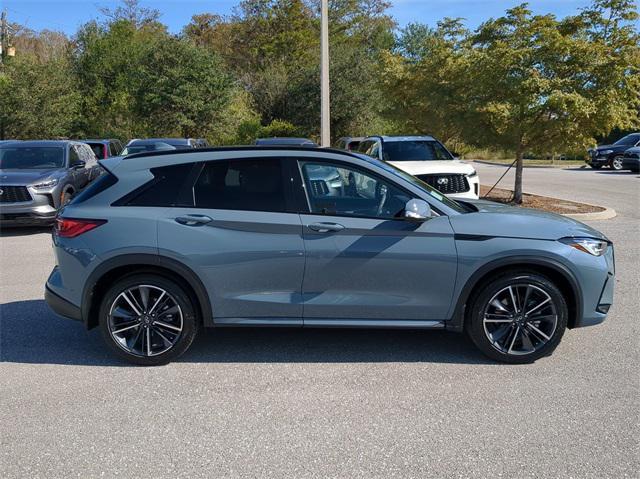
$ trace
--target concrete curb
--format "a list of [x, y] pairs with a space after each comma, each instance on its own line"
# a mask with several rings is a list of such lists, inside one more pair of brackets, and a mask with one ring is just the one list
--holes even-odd
[[[616, 211], [612, 208], [601, 206], [598, 207], [606, 208], [602, 211], [598, 212], [587, 213], [565, 214], [561, 215], [580, 221], [585, 221], [604, 220], [611, 219], [617, 216]], [[591, 206], [598, 206], [596, 205], [588, 205]]]
[[[551, 169], [572, 168], [582, 168], [582, 165], [564, 165], [558, 164], [560, 165], [524, 165], [524, 168], [544, 168]], [[473, 160], [463, 160], [466, 161], [488, 165], [508, 167], [511, 164], [508, 164], [483, 160]]]

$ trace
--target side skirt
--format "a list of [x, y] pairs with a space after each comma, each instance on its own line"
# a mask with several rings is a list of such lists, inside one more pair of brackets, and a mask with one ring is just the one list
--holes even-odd
[[373, 319], [334, 319], [310, 318], [303, 320], [299, 318], [214, 318], [214, 327], [295, 327], [328, 328], [373, 328], [396, 329], [445, 329], [446, 321], [420, 320], [395, 320]]

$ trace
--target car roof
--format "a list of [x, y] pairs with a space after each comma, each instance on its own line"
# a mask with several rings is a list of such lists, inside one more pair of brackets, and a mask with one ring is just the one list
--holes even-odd
[[249, 145], [245, 146], [212, 147], [184, 150], [177, 150], [155, 151], [136, 153], [124, 157], [125, 160], [146, 157], [173, 155], [199, 155], [206, 152], [253, 151], [265, 152], [269, 151], [273, 152], [278, 151], [291, 151], [314, 152], [322, 152], [333, 153], [363, 159], [372, 159], [364, 155], [362, 155], [344, 150], [335, 148], [311, 148], [302, 146], [272, 145], [256, 146], [258, 145]]
[[306, 138], [286, 137], [271, 137], [269, 138], [257, 138], [255, 144], [258, 145], [284, 145], [282, 146], [291, 145], [312, 145], [317, 146], [317, 144], [311, 140]]
[[36, 146], [44, 147], [48, 146], [51, 147], [63, 147], [69, 144], [76, 144], [81, 142], [69, 140], [26, 140], [24, 141], [20, 141], [10, 142], [15, 145], [11, 146], [28, 147], [38, 147]]
[[141, 145], [145, 145], [159, 143], [165, 143], [171, 145], [188, 145], [189, 139], [164, 138], [150, 138], [146, 139], [135, 139], [130, 141], [126, 146]]
[[384, 142], [391, 142], [414, 141], [437, 141], [432, 136], [426, 135], [393, 136], [385, 136], [383, 135], [379, 136], [373, 135], [366, 138], [364, 140], [375, 139], [380, 139]]
[[120, 141], [117, 139], [84, 139], [80, 140], [76, 140], [78, 141], [86, 143], [92, 142], [97, 143], [106, 143], [114, 141]]

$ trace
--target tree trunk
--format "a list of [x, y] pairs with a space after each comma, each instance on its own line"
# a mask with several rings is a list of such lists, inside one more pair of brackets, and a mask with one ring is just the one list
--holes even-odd
[[522, 184], [523, 162], [523, 145], [519, 144], [516, 150], [516, 166], [515, 177], [514, 192], [514, 196], [513, 200], [515, 204], [522, 204]]

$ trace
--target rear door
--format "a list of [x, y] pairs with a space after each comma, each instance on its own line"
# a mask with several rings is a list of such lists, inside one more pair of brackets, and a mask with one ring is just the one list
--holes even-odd
[[396, 185], [370, 171], [345, 163], [315, 160], [299, 161], [310, 212], [301, 214], [307, 259], [303, 285], [305, 325], [369, 325], [405, 322], [446, 320], [451, 303], [456, 276], [457, 258], [453, 232], [447, 216], [439, 216], [420, 223], [404, 220], [402, 216], [406, 202], [413, 197]]
[[300, 217], [291, 204], [291, 178], [288, 160], [270, 157], [212, 161], [201, 164], [193, 173], [188, 185], [177, 205], [168, 209], [159, 220], [158, 240], [161, 255], [172, 256], [198, 272], [209, 293], [216, 324], [271, 324], [302, 325], [302, 309], [301, 289], [305, 258]]

